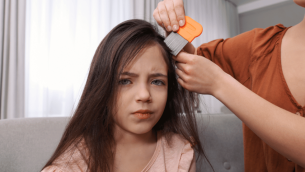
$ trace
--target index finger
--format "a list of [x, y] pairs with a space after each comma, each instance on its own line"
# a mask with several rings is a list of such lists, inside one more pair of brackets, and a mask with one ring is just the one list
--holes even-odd
[[177, 18], [178, 21], [180, 26], [183, 26], [185, 23], [185, 14], [183, 0], [176, 0], [172, 1], [174, 2], [174, 7]]

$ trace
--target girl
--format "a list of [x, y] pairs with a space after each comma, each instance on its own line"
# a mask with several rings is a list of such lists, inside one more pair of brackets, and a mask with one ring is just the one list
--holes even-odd
[[176, 78], [174, 63], [171, 58], [170, 51], [163, 41], [163, 37], [156, 32], [150, 23], [140, 20], [129, 20], [118, 25], [105, 37], [98, 47], [92, 61], [86, 84], [77, 108], [55, 152], [41, 172], [73, 172], [78, 171], [82, 172], [89, 171], [93, 172], [116, 171], [195, 171], [194, 148], [200, 155], [204, 155], [198, 135], [194, 113], [196, 101], [194, 94], [187, 91], [178, 85]]

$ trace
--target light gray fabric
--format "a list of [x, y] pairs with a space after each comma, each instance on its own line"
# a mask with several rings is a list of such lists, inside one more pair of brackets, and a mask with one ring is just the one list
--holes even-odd
[[68, 117], [60, 117], [56, 118], [34, 118], [14, 119], [0, 120], [0, 172], [37, 172], [41, 170], [41, 169], [52, 155], [56, 148], [64, 131], [66, 125], [68, 121]]
[[131, 8], [132, 14], [133, 12], [132, 17], [138, 19], [142, 19], [152, 23], [155, 22], [152, 14], [153, 14], [154, 9], [155, 9], [160, 1], [163, 1], [161, 0], [133, 0], [131, 1], [132, 5], [133, 10]]
[[[20, 119], [0, 120], [0, 172], [38, 172], [45, 164], [55, 150], [58, 143], [62, 135], [69, 118], [61, 117], [57, 118], [30, 118]], [[244, 171], [243, 154], [243, 146], [242, 125], [240, 120], [234, 114], [224, 114], [222, 115], [206, 115], [198, 116], [198, 121], [200, 137], [207, 155], [215, 170], [215, 172], [229, 171], [236, 172], [240, 172]], [[210, 167], [204, 159], [197, 163], [197, 171], [202, 172], [208, 172], [212, 171]]]
[[[203, 145], [208, 159], [214, 168], [215, 172], [244, 172], [244, 163], [243, 142], [242, 121], [233, 114], [215, 114], [211, 115], [206, 115], [197, 117], [197, 122], [199, 127], [200, 135], [200, 139]], [[197, 163], [197, 172], [212, 172], [212, 170], [207, 162], [203, 160], [202, 163]]]
[[0, 3], [0, 70], [0, 119], [6, 119], [13, 118], [24, 117], [24, 78], [25, 36], [25, 14], [26, 0], [1, 0]]

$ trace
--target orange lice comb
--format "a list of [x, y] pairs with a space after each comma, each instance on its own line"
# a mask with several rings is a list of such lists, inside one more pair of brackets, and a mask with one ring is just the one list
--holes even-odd
[[188, 42], [192, 42], [193, 41], [195, 37], [197, 37], [202, 33], [203, 29], [201, 25], [197, 22], [191, 18], [187, 16], [185, 16], [185, 19], [186, 21], [184, 26], [180, 27], [178, 32], [177, 33], [173, 32], [171, 32], [167, 38], [164, 41], [168, 47], [172, 50], [172, 54], [175, 56], [181, 51]]

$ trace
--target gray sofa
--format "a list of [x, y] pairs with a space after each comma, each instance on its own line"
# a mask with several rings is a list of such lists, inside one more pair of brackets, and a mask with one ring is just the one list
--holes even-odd
[[[40, 170], [50, 157], [55, 149], [62, 135], [69, 118], [63, 117], [59, 117], [55, 118], [30, 118], [7, 120], [0, 120], [0, 172], [38, 172]], [[215, 172], [226, 172], [230, 171], [235, 172], [240, 172], [244, 171], [243, 154], [243, 148], [242, 125], [241, 121], [233, 114], [215, 114], [211, 115], [202, 115], [198, 116], [198, 121], [201, 140], [208, 158], [214, 168]], [[201, 172], [211, 172], [212, 170], [205, 159], [203, 159], [197, 163], [197, 171]]]

